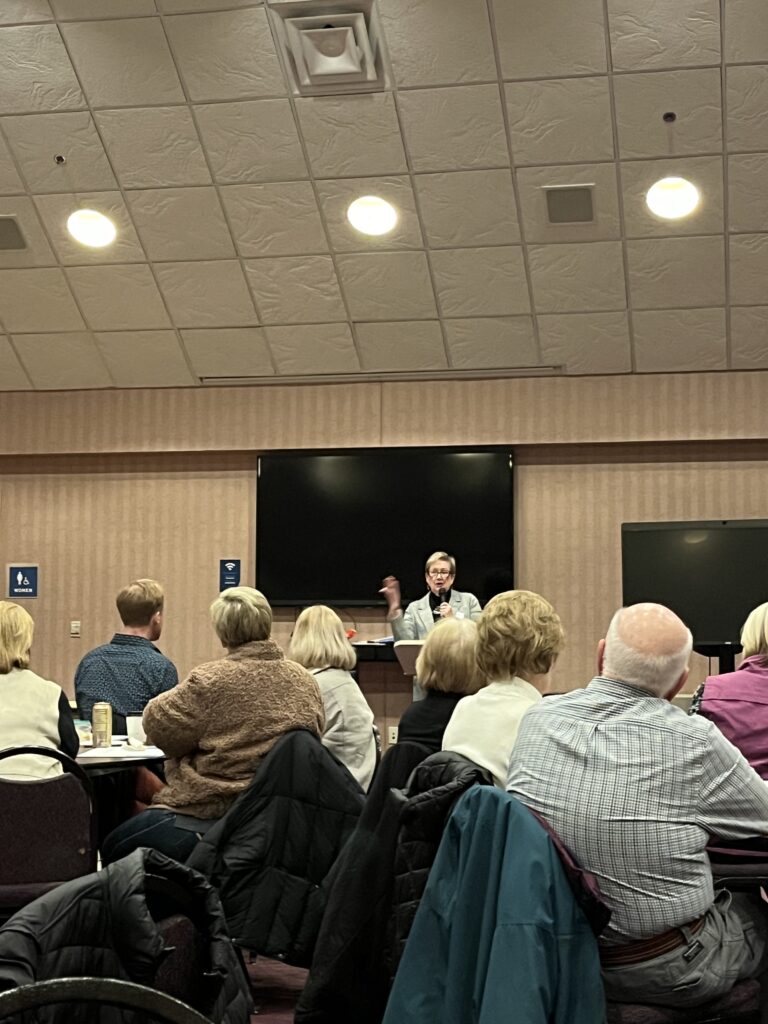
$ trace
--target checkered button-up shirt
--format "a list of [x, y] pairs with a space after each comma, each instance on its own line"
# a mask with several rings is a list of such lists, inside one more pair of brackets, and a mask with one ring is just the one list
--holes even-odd
[[711, 836], [731, 840], [768, 833], [768, 788], [739, 752], [711, 722], [699, 717], [691, 718], [675, 706], [632, 685], [597, 676], [585, 689], [546, 699], [525, 715], [511, 759], [508, 791], [544, 817], [582, 865], [594, 873], [613, 915], [603, 939], [619, 943], [649, 937], [702, 916], [713, 903], [713, 882], [705, 848]]

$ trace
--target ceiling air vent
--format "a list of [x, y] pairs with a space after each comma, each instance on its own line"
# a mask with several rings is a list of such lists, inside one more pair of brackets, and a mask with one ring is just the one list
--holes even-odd
[[551, 224], [586, 223], [595, 221], [592, 191], [594, 187], [592, 183], [583, 185], [543, 186], [546, 198], [548, 219]]
[[0, 216], [0, 250], [6, 251], [13, 250], [23, 250], [27, 248], [27, 244], [18, 223], [15, 218], [6, 216]]
[[271, 19], [295, 93], [302, 95], [317, 95], [384, 90], [386, 83], [381, 51], [380, 31], [373, 0], [354, 0], [351, 4], [343, 0], [331, 7], [307, 1], [284, 0], [269, 5]]

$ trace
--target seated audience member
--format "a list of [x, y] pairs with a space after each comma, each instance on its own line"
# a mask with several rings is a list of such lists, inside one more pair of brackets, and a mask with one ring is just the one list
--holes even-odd
[[90, 721], [94, 702], [108, 702], [117, 716], [140, 715], [151, 699], [176, 685], [178, 678], [175, 665], [153, 645], [160, 637], [163, 625], [164, 596], [161, 584], [149, 579], [140, 579], [122, 589], [115, 600], [124, 628], [113, 636], [110, 642], [94, 649], [84, 656], [76, 669], [75, 686], [77, 704], [81, 715]]
[[[20, 606], [8, 601], [0, 601], [0, 749], [29, 745], [54, 748], [72, 757], [78, 754], [79, 743], [68, 700], [58, 685], [37, 675], [29, 669], [34, 623], [28, 612]], [[62, 773], [59, 761], [42, 756], [24, 755], [0, 761], [0, 775], [11, 778], [42, 778]]]
[[768, 780], [768, 603], [764, 603], [753, 610], [746, 619], [741, 634], [744, 659], [735, 672], [709, 677], [699, 688], [693, 698], [691, 713], [699, 713], [714, 723], [734, 745], [740, 749], [752, 766], [764, 780]]
[[373, 731], [374, 716], [351, 672], [356, 663], [356, 653], [346, 636], [341, 619], [331, 608], [320, 605], [305, 609], [297, 618], [289, 650], [289, 657], [310, 671], [319, 686], [325, 713], [325, 726], [321, 741], [347, 768], [362, 788], [367, 791], [376, 766], [376, 743]]
[[603, 974], [609, 1000], [687, 1006], [704, 1003], [728, 991], [738, 979], [755, 976], [763, 969], [766, 950], [766, 918], [757, 898], [720, 892], [716, 897], [706, 847], [711, 837], [733, 840], [768, 832], [768, 789], [741, 754], [712, 723], [701, 717], [690, 717], [670, 702], [687, 678], [692, 641], [690, 632], [675, 614], [661, 605], [641, 604], [618, 610], [598, 648], [598, 674], [587, 687], [545, 700], [525, 717], [512, 755], [508, 790], [544, 818], [585, 869], [594, 873], [613, 918], [600, 939]]
[[476, 662], [477, 624], [469, 619], [447, 619], [429, 633], [416, 662], [416, 670], [420, 684], [426, 692], [425, 698], [414, 702], [403, 713], [398, 726], [398, 741], [409, 741], [421, 744], [437, 753], [441, 748], [445, 730], [457, 705], [465, 696], [476, 693], [482, 686], [484, 681]]
[[442, 749], [457, 752], [490, 771], [497, 786], [503, 788], [506, 784], [510, 756], [524, 714], [541, 700], [542, 696], [550, 687], [551, 671], [564, 643], [564, 635], [560, 619], [552, 606], [540, 595], [525, 590], [515, 590], [500, 594], [489, 601], [478, 623], [476, 659], [481, 673], [487, 680], [487, 686], [459, 702], [444, 733]]
[[152, 847], [178, 860], [184, 860], [197, 843], [200, 834], [221, 818], [252, 779], [260, 760], [287, 731], [304, 728], [321, 737], [324, 723], [323, 703], [316, 681], [303, 667], [286, 660], [280, 647], [271, 639], [272, 611], [263, 593], [245, 586], [224, 590], [210, 607], [215, 632], [228, 652], [224, 658], [197, 666], [179, 685], [149, 702], [142, 718], [148, 741], [160, 747], [169, 758], [165, 763], [167, 785], [154, 797], [152, 807], [116, 828], [105, 841], [102, 858], [107, 864], [142, 846]]

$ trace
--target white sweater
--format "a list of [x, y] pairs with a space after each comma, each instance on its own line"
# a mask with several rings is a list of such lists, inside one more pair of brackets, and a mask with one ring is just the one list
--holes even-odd
[[[8, 674], [0, 674], [0, 749], [30, 745], [56, 748], [74, 757], [78, 750], [78, 741], [71, 713], [66, 698], [58, 685], [39, 676], [27, 669], [14, 668]], [[26, 755], [0, 760], [0, 775], [15, 778], [42, 778], [60, 774], [61, 766], [58, 761], [37, 755]]]
[[375, 769], [376, 749], [373, 731], [374, 716], [353, 676], [343, 669], [329, 668], [311, 670], [319, 686], [325, 710], [325, 729], [321, 741], [346, 767], [363, 789], [367, 791]]
[[517, 677], [510, 680], [492, 682], [475, 694], [464, 698], [457, 704], [444, 734], [442, 748], [461, 754], [492, 773], [496, 786], [506, 789], [509, 762], [522, 718], [527, 711], [541, 700], [541, 694], [534, 686], [521, 678]]

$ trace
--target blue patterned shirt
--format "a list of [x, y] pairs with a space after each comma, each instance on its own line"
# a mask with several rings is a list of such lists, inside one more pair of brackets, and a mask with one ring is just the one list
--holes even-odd
[[178, 684], [178, 675], [174, 664], [146, 638], [117, 632], [109, 643], [98, 647], [86, 654], [78, 665], [75, 676], [76, 698], [80, 714], [90, 720], [93, 704], [102, 701], [108, 702], [115, 713], [122, 715], [141, 715], [148, 701]]

